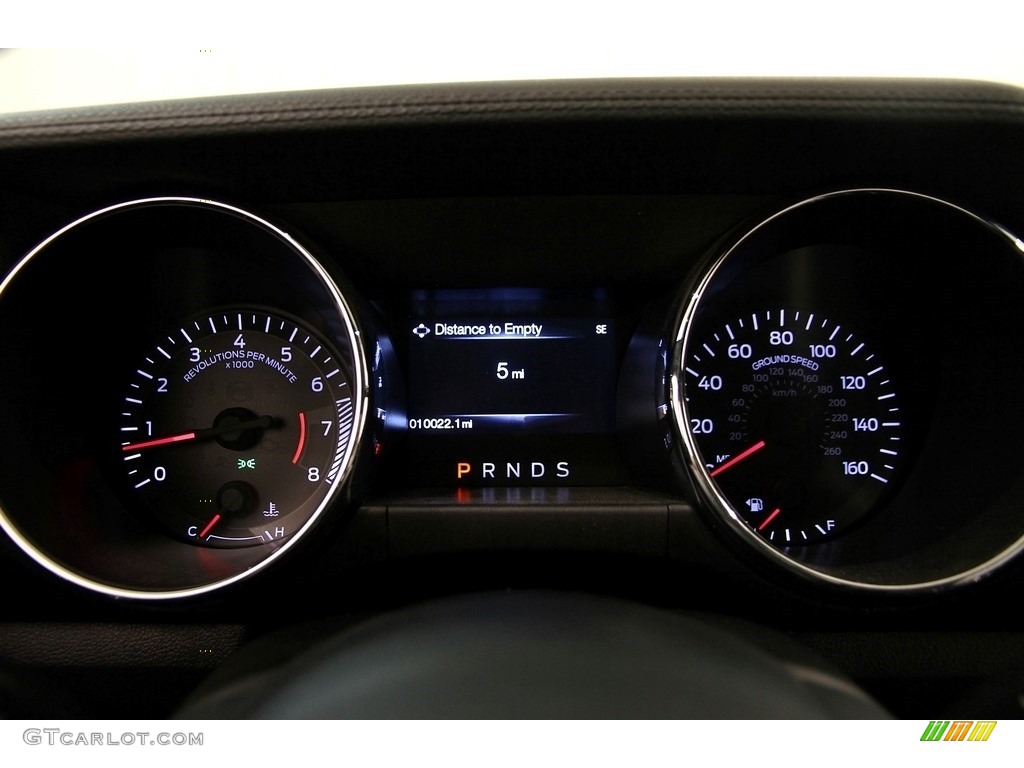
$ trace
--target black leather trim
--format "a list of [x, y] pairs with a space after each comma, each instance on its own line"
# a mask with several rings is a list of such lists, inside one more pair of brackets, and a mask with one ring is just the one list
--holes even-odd
[[152, 102], [0, 115], [0, 148], [116, 141], [128, 138], [162, 138], [231, 133], [265, 132], [300, 128], [305, 131], [362, 126], [449, 124], [456, 122], [530, 120], [683, 117], [694, 119], [721, 117], [855, 117], [867, 119], [887, 117], [1024, 122], [1024, 90], [1008, 85], [960, 80], [827, 79], [639, 79], [517, 82], [335, 89]]

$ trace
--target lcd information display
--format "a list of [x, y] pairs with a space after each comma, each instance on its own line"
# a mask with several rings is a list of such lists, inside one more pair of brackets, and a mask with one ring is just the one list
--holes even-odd
[[418, 451], [427, 478], [447, 484], [570, 484], [593, 481], [594, 458], [615, 432], [616, 343], [614, 318], [601, 296], [558, 298], [545, 291], [517, 290], [419, 292], [413, 301], [408, 330], [408, 436]]

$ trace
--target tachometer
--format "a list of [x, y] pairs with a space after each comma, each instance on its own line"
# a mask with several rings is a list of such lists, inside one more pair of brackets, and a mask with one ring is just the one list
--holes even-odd
[[[400, 414], [401, 406], [386, 396], [394, 368], [390, 344], [372, 311], [331, 263], [318, 258], [283, 228], [237, 207], [203, 198], [150, 198], [114, 205], [72, 222], [35, 247], [0, 284], [0, 313], [11, 332], [0, 338], [6, 358], [24, 385], [10, 392], [1, 407], [10, 444], [24, 446], [11, 457], [8, 483], [0, 482], [0, 522], [23, 550], [55, 575], [102, 594], [150, 600], [188, 598], [253, 578], [314, 532], [344, 521], [383, 447], [389, 405]], [[61, 377], [53, 375], [51, 359], [39, 351], [51, 347], [54, 317], [62, 327]], [[114, 270], [119, 280], [99, 279]]]
[[702, 464], [701, 478], [731, 512], [767, 540], [779, 546], [811, 543], [843, 532], [871, 512], [901, 468], [902, 419], [897, 386], [882, 360], [855, 330], [818, 312], [775, 306], [735, 317], [693, 340], [685, 352], [676, 386], [681, 396], [681, 431]]
[[326, 503], [349, 448], [354, 415], [352, 373], [324, 339], [292, 317], [260, 309], [234, 308], [205, 314], [181, 324], [158, 343], [138, 367], [125, 393], [119, 425], [119, 452], [129, 492], [147, 514], [157, 519], [172, 535], [190, 543], [224, 547], [269, 544], [283, 540], [309, 520]]

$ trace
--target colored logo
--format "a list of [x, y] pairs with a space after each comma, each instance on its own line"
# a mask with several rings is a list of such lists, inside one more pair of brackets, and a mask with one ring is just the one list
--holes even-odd
[[920, 741], [987, 741], [996, 726], [997, 721], [930, 721], [921, 737]]

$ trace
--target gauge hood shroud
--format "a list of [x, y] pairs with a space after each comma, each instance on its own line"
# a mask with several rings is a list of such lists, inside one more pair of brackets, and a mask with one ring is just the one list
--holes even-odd
[[[387, 196], [399, 188], [403, 195], [584, 193], [777, 192], [857, 186], [899, 186], [913, 172], [917, 190], [947, 197], [991, 191], [991, 185], [1009, 186], [1009, 168], [1022, 160], [1019, 129], [1024, 123], [1024, 95], [1014, 87], [968, 81], [765, 79], [632, 79], [599, 81], [552, 81], [342, 89], [145, 103], [0, 116], [0, 168], [26, 191], [59, 191], [70, 197], [124, 194], [125, 184], [143, 193], [234, 193], [243, 181], [249, 196], [299, 200], [329, 194], [332, 199]], [[934, 150], [955, 141], [959, 155], [954, 162], [939, 163]], [[38, 172], [47, 155], [63, 169], [59, 182]], [[153, 191], [133, 170], [144, 165], [161, 188]], [[209, 189], [213, 176], [220, 177], [223, 189]]]

